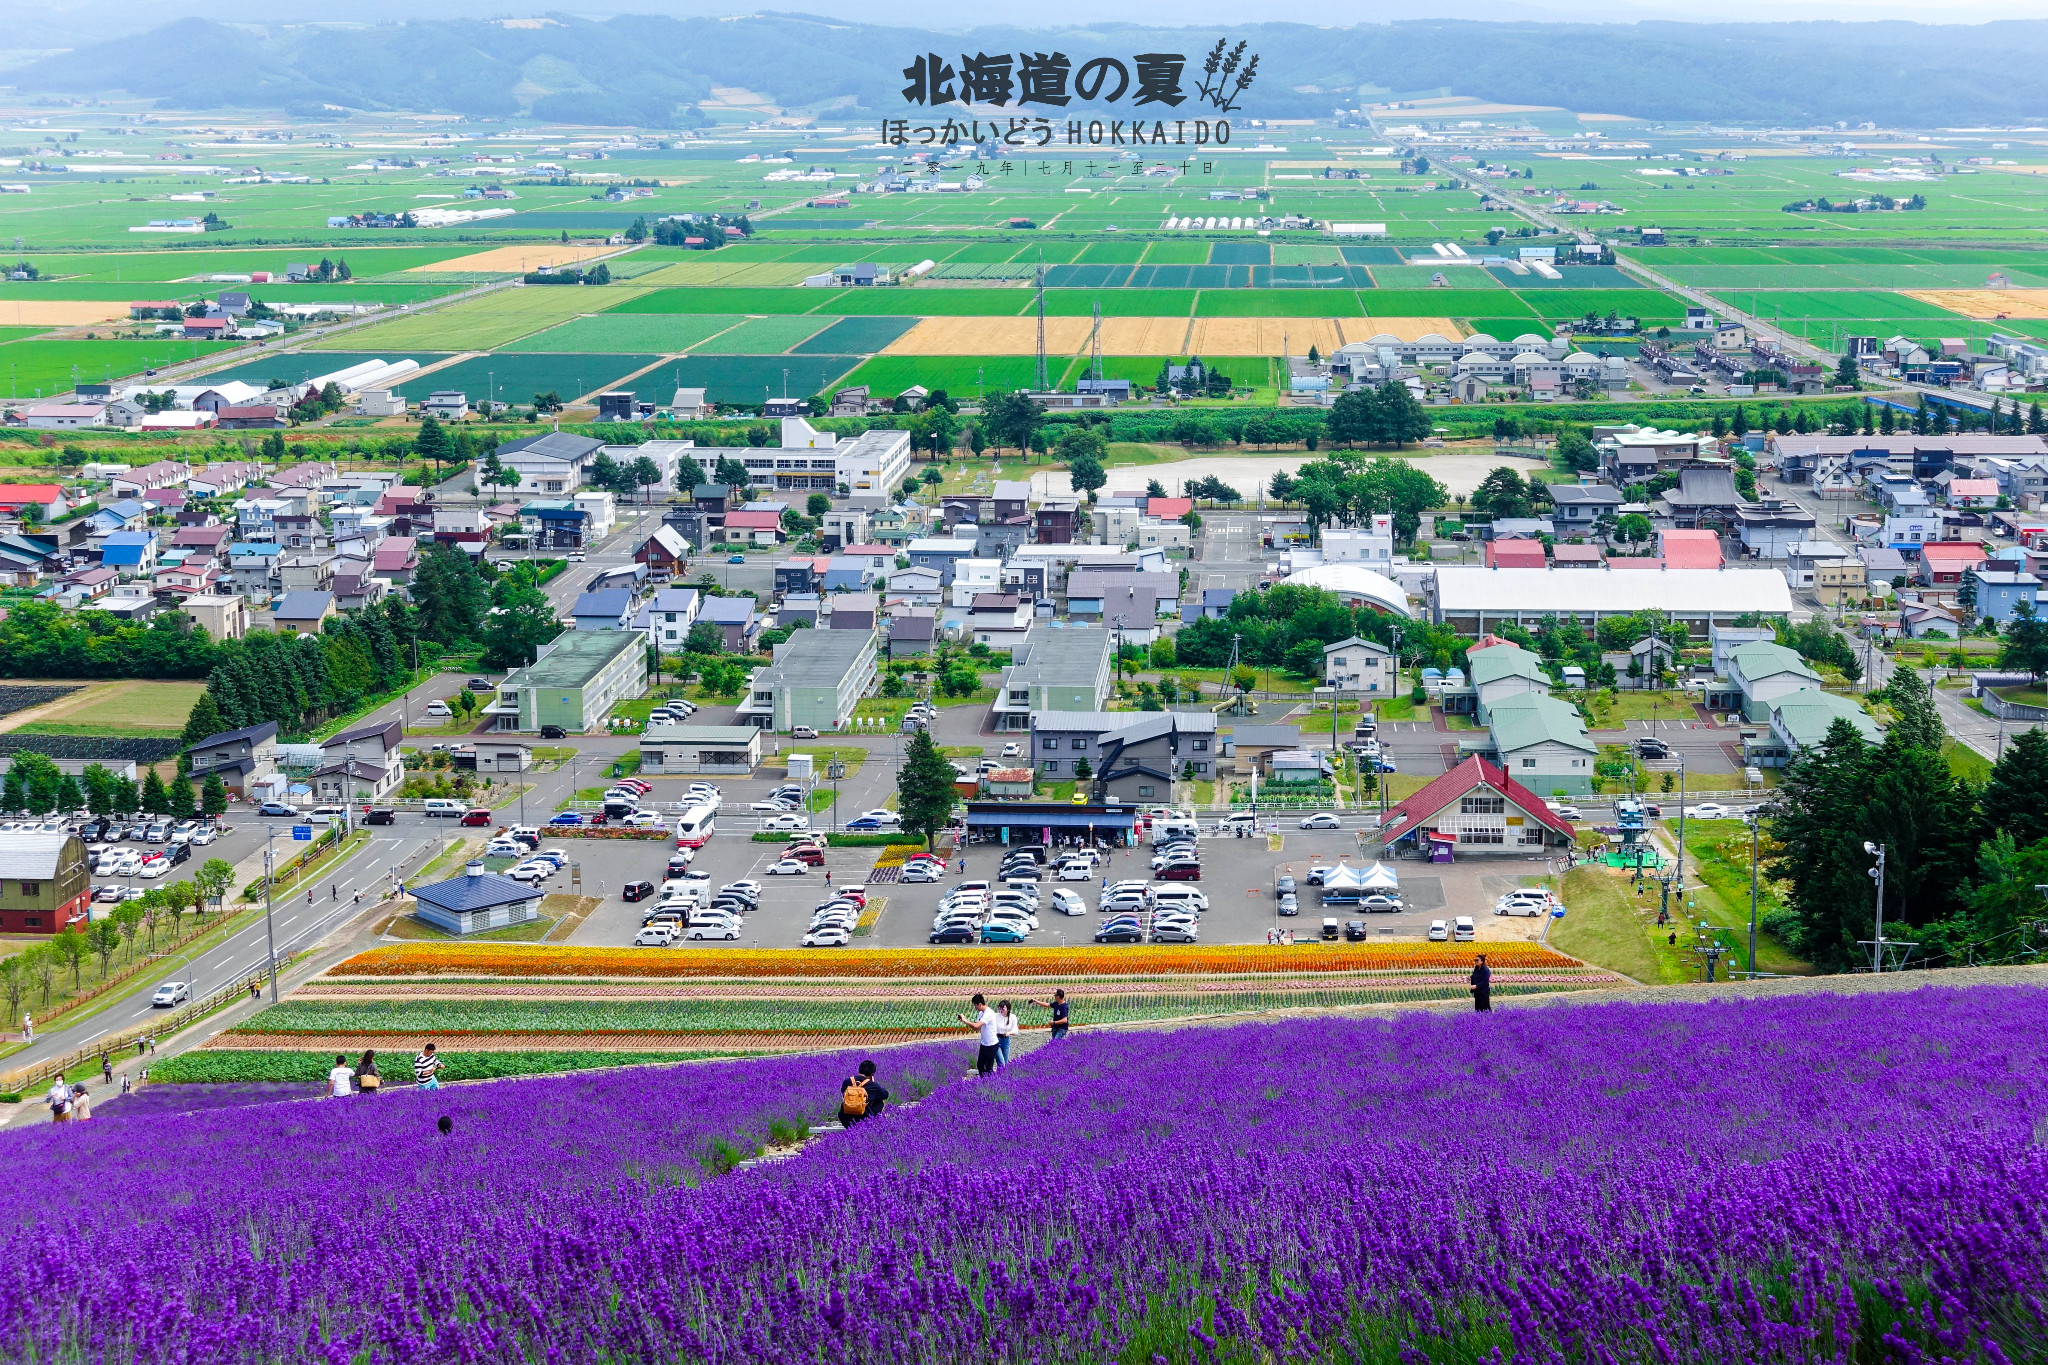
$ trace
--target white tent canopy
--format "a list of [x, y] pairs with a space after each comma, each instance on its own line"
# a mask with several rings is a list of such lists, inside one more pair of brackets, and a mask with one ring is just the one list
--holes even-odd
[[1360, 884], [1363, 889], [1372, 890], [1397, 890], [1399, 885], [1398, 874], [1383, 863], [1378, 862], [1362, 873]]

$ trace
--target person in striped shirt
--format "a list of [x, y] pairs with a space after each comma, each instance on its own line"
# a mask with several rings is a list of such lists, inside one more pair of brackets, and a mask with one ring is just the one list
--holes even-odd
[[413, 1066], [417, 1085], [424, 1090], [436, 1090], [440, 1088], [439, 1074], [443, 1064], [436, 1054], [436, 1045], [429, 1041], [414, 1059]]

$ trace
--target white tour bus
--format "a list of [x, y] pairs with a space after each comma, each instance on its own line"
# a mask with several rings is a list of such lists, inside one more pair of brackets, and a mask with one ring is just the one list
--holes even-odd
[[708, 804], [700, 804], [689, 809], [678, 823], [676, 829], [678, 847], [701, 848], [716, 831], [716, 808]]

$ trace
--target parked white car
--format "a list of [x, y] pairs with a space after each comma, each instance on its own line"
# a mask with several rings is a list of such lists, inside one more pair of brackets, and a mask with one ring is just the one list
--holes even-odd
[[650, 924], [639, 931], [634, 940], [634, 946], [668, 947], [676, 940], [676, 928], [671, 924], [665, 922]]
[[833, 924], [816, 927], [806, 933], [801, 941], [801, 947], [834, 947], [847, 945], [852, 935], [849, 927], [843, 925]]
[[808, 875], [808, 866], [800, 860], [785, 858], [765, 869], [763, 875], [773, 876], [796, 875]]
[[761, 821], [761, 830], [769, 832], [808, 832], [810, 828], [809, 816], [794, 814], [769, 815]]

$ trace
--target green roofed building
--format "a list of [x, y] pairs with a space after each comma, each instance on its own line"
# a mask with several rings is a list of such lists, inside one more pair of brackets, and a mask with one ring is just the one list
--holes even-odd
[[1746, 744], [1746, 760], [1759, 767], [1781, 767], [1802, 750], [1820, 745], [1836, 720], [1846, 720], [1867, 743], [1882, 743], [1883, 732], [1867, 712], [1853, 699], [1814, 687], [1800, 689], [1775, 699], [1771, 706], [1768, 739], [1761, 737]]
[[[1491, 706], [1489, 720], [1492, 743], [1503, 771], [1540, 796], [1562, 791], [1572, 796], [1591, 792], [1597, 747], [1587, 734], [1580, 712], [1572, 704], [1542, 694], [1529, 692], [1501, 698]], [[1496, 652], [1491, 648], [1479, 657]]]
[[645, 692], [647, 679], [647, 639], [641, 632], [613, 630], [567, 630], [543, 648], [534, 665], [512, 671], [499, 686], [497, 699], [486, 710], [495, 717], [494, 730], [535, 732], [552, 725], [574, 734], [601, 724], [618, 701], [640, 697]]
[[1469, 654], [1469, 678], [1476, 695], [1476, 717], [1481, 725], [1490, 724], [1491, 708], [1502, 700], [1531, 694], [1547, 696], [1552, 685], [1536, 654], [1510, 643], [1500, 643]]
[[1759, 642], [1740, 646], [1728, 653], [1728, 677], [1742, 694], [1744, 719], [1756, 722], [1768, 720], [1776, 700], [1803, 689], [1819, 689], [1821, 678], [1794, 650], [1780, 644]]

